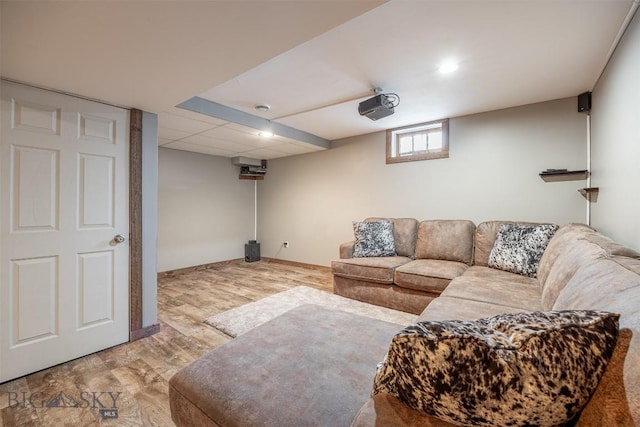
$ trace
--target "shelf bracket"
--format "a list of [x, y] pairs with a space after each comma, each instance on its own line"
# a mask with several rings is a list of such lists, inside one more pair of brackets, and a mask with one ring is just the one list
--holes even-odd
[[591, 187], [587, 188], [583, 188], [578, 190], [578, 191], [587, 201], [592, 202], [596, 202], [598, 197], [599, 189], [598, 187]]

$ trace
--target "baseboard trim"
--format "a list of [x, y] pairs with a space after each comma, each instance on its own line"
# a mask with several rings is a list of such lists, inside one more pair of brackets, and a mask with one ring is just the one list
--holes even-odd
[[[241, 264], [245, 262], [245, 260], [241, 258], [239, 259], [235, 259], [222, 261], [177, 269], [157, 273], [157, 278], [162, 279], [174, 277], [182, 274], [205, 270], [222, 268], [234, 264]], [[324, 272], [331, 272], [331, 267], [286, 260], [267, 257], [261, 257], [260, 261], [270, 263], [276, 263], [286, 265], [311, 269]]]
[[160, 331], [160, 323], [156, 323], [130, 332], [130, 342], [132, 342], [144, 338], [148, 337], [157, 333]]
[[197, 271], [211, 269], [215, 269], [227, 266], [231, 264], [243, 263], [245, 259], [241, 258], [239, 259], [235, 259], [210, 263], [178, 269], [161, 272], [157, 274], [158, 279], [161, 279], [174, 276], [192, 272]]
[[297, 267], [301, 267], [325, 272], [330, 272], [331, 268], [327, 266], [323, 266], [319, 265], [304, 263], [294, 261], [265, 257], [261, 257], [261, 261], [273, 263], [288, 265]]

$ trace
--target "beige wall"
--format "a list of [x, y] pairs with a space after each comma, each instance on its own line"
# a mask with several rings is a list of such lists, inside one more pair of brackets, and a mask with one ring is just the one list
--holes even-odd
[[[586, 169], [586, 116], [576, 112], [576, 97], [532, 105], [450, 119], [450, 158], [389, 165], [385, 165], [385, 133], [381, 132], [337, 141], [331, 150], [270, 161], [266, 179], [258, 185], [258, 237], [262, 245], [262, 256], [272, 257], [320, 265], [329, 265], [331, 260], [337, 258], [339, 243], [352, 239], [351, 222], [370, 216], [413, 217], [420, 219], [455, 218], [469, 219], [477, 223], [485, 220], [504, 219], [556, 222], [560, 224], [585, 221], [586, 203], [576, 190], [585, 185], [584, 181], [544, 183], [537, 174], [547, 168]], [[290, 248], [281, 247], [284, 240], [290, 241]]]
[[592, 225], [608, 236], [640, 251], [640, 110], [639, 105], [640, 96], [640, 14], [636, 13], [635, 17], [632, 21], [593, 92], [592, 123], [592, 186], [600, 188], [597, 202], [592, 204]]
[[231, 164], [230, 159], [226, 158], [160, 148], [158, 155], [158, 272], [191, 266], [244, 257], [244, 243], [254, 237], [254, 181], [238, 180], [238, 167]]

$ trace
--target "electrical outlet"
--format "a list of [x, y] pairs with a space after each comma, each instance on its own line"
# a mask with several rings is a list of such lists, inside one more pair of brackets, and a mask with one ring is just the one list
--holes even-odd
[[286, 248], [290, 247], [289, 246], [289, 242], [288, 241], [284, 241], [283, 243], [283, 247]]

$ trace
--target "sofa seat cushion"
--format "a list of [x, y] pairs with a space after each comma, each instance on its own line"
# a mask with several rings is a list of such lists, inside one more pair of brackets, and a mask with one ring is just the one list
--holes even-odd
[[456, 298], [464, 300], [469, 300], [501, 305], [529, 310], [541, 310], [540, 291], [536, 282], [527, 284], [502, 280], [489, 280], [485, 278], [469, 277], [464, 275], [452, 281], [442, 294], [444, 296]]
[[381, 284], [338, 276], [333, 276], [333, 290], [334, 294], [359, 301], [410, 313], [419, 315], [430, 302], [440, 294], [419, 291], [406, 288], [402, 288], [392, 284]]
[[473, 320], [505, 313], [513, 313], [522, 312], [527, 310], [520, 308], [483, 302], [444, 296], [440, 296], [432, 301], [423, 311], [419, 316], [417, 321], [433, 320]]
[[394, 277], [394, 272], [396, 268], [411, 261], [410, 258], [398, 256], [392, 257], [379, 257], [357, 258], [343, 259], [332, 261], [331, 266], [333, 275], [349, 278], [374, 282], [376, 283], [389, 284], [393, 283]]
[[483, 266], [470, 266], [464, 273], [464, 277], [474, 277], [483, 279], [487, 281], [503, 281], [511, 283], [532, 284], [539, 283], [536, 279], [530, 277], [512, 273], [505, 271]]
[[203, 425], [199, 420], [182, 418], [185, 404], [220, 426], [348, 426], [369, 397], [377, 363], [384, 357], [392, 337], [402, 326], [314, 305], [304, 305], [288, 312], [260, 326], [209, 352], [177, 373], [169, 382], [169, 388], [172, 417], [178, 426]]
[[437, 260], [418, 259], [401, 266], [395, 269], [394, 283], [401, 287], [412, 289], [438, 293], [443, 291], [452, 279], [461, 275], [468, 269], [468, 265], [462, 262]]
[[393, 283], [393, 274], [396, 268], [411, 261], [411, 258], [397, 256], [392, 257], [349, 258], [331, 261], [331, 273], [337, 276], [346, 277], [352, 279], [364, 280], [376, 283], [384, 283], [389, 284]]

